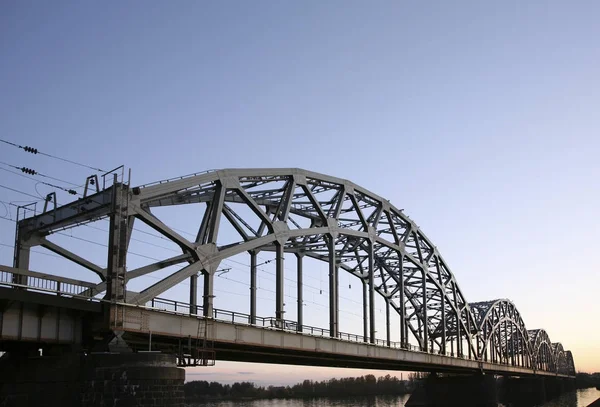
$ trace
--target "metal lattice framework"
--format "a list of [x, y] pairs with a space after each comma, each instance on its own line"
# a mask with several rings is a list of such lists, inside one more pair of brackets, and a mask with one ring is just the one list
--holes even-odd
[[[455, 277], [437, 249], [413, 221], [387, 200], [349, 181], [299, 169], [227, 169], [188, 176], [133, 188], [117, 183], [111, 188], [92, 195], [84, 203], [80, 201], [19, 222], [16, 267], [27, 267], [29, 247], [40, 244], [96, 273], [102, 281], [92, 291], [93, 296], [106, 291], [106, 299], [143, 305], [185, 280], [191, 280], [190, 305], [196, 305], [197, 276], [200, 272], [204, 279], [203, 312], [208, 316], [212, 315], [214, 276], [221, 261], [244, 252], [250, 253], [251, 317], [256, 318], [256, 252], [270, 251], [275, 253], [276, 281], [275, 318], [284, 321], [283, 285], [285, 252], [297, 255], [299, 284], [301, 284], [302, 260], [304, 256], [327, 262], [329, 270], [329, 332], [332, 337], [338, 337], [338, 282], [340, 269], [357, 277], [363, 282], [364, 338], [375, 343], [375, 294], [380, 295], [387, 305], [388, 343], [390, 308], [399, 315], [401, 344], [416, 342], [421, 351], [452, 355], [551, 371], [573, 369], [572, 357], [558, 344], [552, 344], [543, 330], [527, 331], [518, 311], [510, 301], [502, 300], [468, 304]], [[47, 240], [46, 236], [54, 231], [104, 217], [110, 217], [108, 268], [104, 269]], [[181, 247], [181, 254], [134, 270], [126, 271], [126, 255], [134, 220], [141, 221]], [[162, 221], [152, 210], [158, 208], [185, 204], [205, 204], [204, 214], [198, 225], [196, 239], [188, 239]], [[128, 280], [177, 264], [185, 266], [138, 293], [126, 295], [125, 286]], [[225, 244], [218, 244], [221, 223], [227, 221], [237, 233], [237, 238]], [[302, 327], [302, 310], [299, 306], [297, 324]]]
[[531, 356], [529, 335], [523, 320], [514, 304], [508, 300], [500, 300], [472, 303], [470, 305], [478, 324], [479, 330], [477, 337], [479, 348], [479, 353], [485, 361], [490, 361], [528, 367], [532, 367], [534, 363]]

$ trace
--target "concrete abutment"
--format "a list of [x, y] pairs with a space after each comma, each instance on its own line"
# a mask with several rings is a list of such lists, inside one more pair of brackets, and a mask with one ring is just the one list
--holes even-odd
[[47, 406], [76, 407], [103, 407], [107, 405], [118, 407], [166, 406], [183, 407], [184, 403], [183, 387], [186, 371], [177, 367], [175, 356], [156, 353], [128, 353], [124, 354], [106, 353], [84, 355], [69, 354], [58, 356], [24, 357], [5, 356], [0, 362], [0, 407], [43, 407]]

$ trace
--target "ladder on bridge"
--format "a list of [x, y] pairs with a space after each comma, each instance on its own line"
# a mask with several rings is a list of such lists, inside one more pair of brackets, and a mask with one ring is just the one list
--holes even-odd
[[215, 366], [216, 354], [214, 347], [214, 342], [208, 338], [209, 329], [212, 329], [213, 325], [213, 320], [209, 318], [199, 317], [198, 320], [197, 338], [188, 337], [188, 342], [186, 347], [180, 340], [179, 346], [178, 365], [182, 367], [207, 366]]

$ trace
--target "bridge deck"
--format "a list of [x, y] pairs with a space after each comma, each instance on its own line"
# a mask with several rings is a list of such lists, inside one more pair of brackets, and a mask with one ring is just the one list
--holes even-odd
[[[248, 315], [214, 309], [214, 319], [191, 314], [189, 304], [157, 299], [151, 303], [158, 308], [126, 304], [113, 305], [94, 298], [88, 299], [30, 291], [37, 287], [22, 287], [0, 288], [0, 342], [21, 341], [41, 343], [82, 343], [81, 329], [83, 316], [101, 318], [103, 308], [118, 307], [123, 319], [123, 329], [127, 342], [137, 350], [158, 350], [171, 351], [180, 347], [197, 347], [202, 340], [212, 342], [218, 360], [353, 368], [464, 373], [480, 372], [518, 376], [549, 376], [570, 377], [544, 371], [536, 371], [526, 368], [420, 351], [407, 345], [379, 340], [374, 344], [364, 342], [364, 338], [357, 335], [338, 333], [338, 338], [328, 337], [329, 331], [320, 328], [305, 327], [299, 332], [296, 325], [270, 318], [258, 318], [258, 325], [250, 324]], [[196, 307], [195, 313], [202, 313], [201, 307]]]
[[542, 371], [534, 371], [529, 369], [429, 353], [337, 339], [320, 336], [314, 336], [278, 328], [264, 327], [187, 315], [186, 314], [125, 305], [123, 330], [128, 334], [128, 343], [136, 343], [141, 347], [148, 346], [151, 333], [153, 349], [180, 341], [184, 344], [198, 339], [198, 332], [206, 329], [206, 339], [214, 343], [217, 359], [221, 360], [302, 365], [417, 371], [430, 371], [464, 373], [481, 372], [522, 376], [538, 375], [551, 376], [564, 376]]

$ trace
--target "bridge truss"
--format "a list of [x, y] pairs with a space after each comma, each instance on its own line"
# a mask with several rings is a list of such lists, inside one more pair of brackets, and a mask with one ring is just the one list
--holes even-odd
[[[78, 295], [105, 299], [113, 303], [147, 305], [166, 291], [188, 279], [190, 283], [189, 311], [194, 314], [198, 309], [207, 317], [213, 317], [214, 277], [222, 261], [242, 253], [250, 253], [250, 323], [256, 323], [256, 297], [257, 253], [273, 251], [275, 258], [276, 295], [275, 316], [278, 326], [286, 326], [284, 303], [284, 261], [286, 253], [296, 255], [298, 277], [298, 305], [295, 328], [302, 332], [302, 263], [308, 257], [328, 264], [329, 316], [329, 336], [339, 339], [339, 276], [343, 271], [361, 279], [363, 290], [363, 340], [375, 344], [375, 296], [380, 295], [386, 303], [387, 343], [389, 347], [391, 314], [400, 321], [400, 345], [410, 349], [409, 342], [417, 343], [420, 351], [467, 358], [566, 374], [574, 374], [573, 356], [558, 343], [552, 343], [544, 330], [527, 330], [514, 304], [506, 299], [469, 304], [439, 251], [412, 220], [387, 200], [349, 181], [300, 169], [225, 169], [134, 187], [119, 182], [68, 204], [18, 222], [14, 268], [28, 271], [30, 247], [39, 245], [93, 272], [102, 281], [86, 288]], [[103, 218], [110, 220], [106, 269], [48, 239], [54, 233]], [[182, 253], [133, 270], [127, 270], [126, 259], [134, 223], [140, 221], [180, 247]], [[198, 218], [196, 239], [186, 238], [157, 215], [157, 208], [189, 204], [204, 205], [202, 220]], [[127, 292], [127, 281], [174, 265], [184, 266], [139, 292]], [[229, 222], [238, 236], [226, 244], [216, 243], [224, 222]], [[112, 328], [117, 332], [123, 321], [118, 312], [111, 316]], [[197, 289], [199, 275], [203, 280], [202, 306], [198, 306]]]

